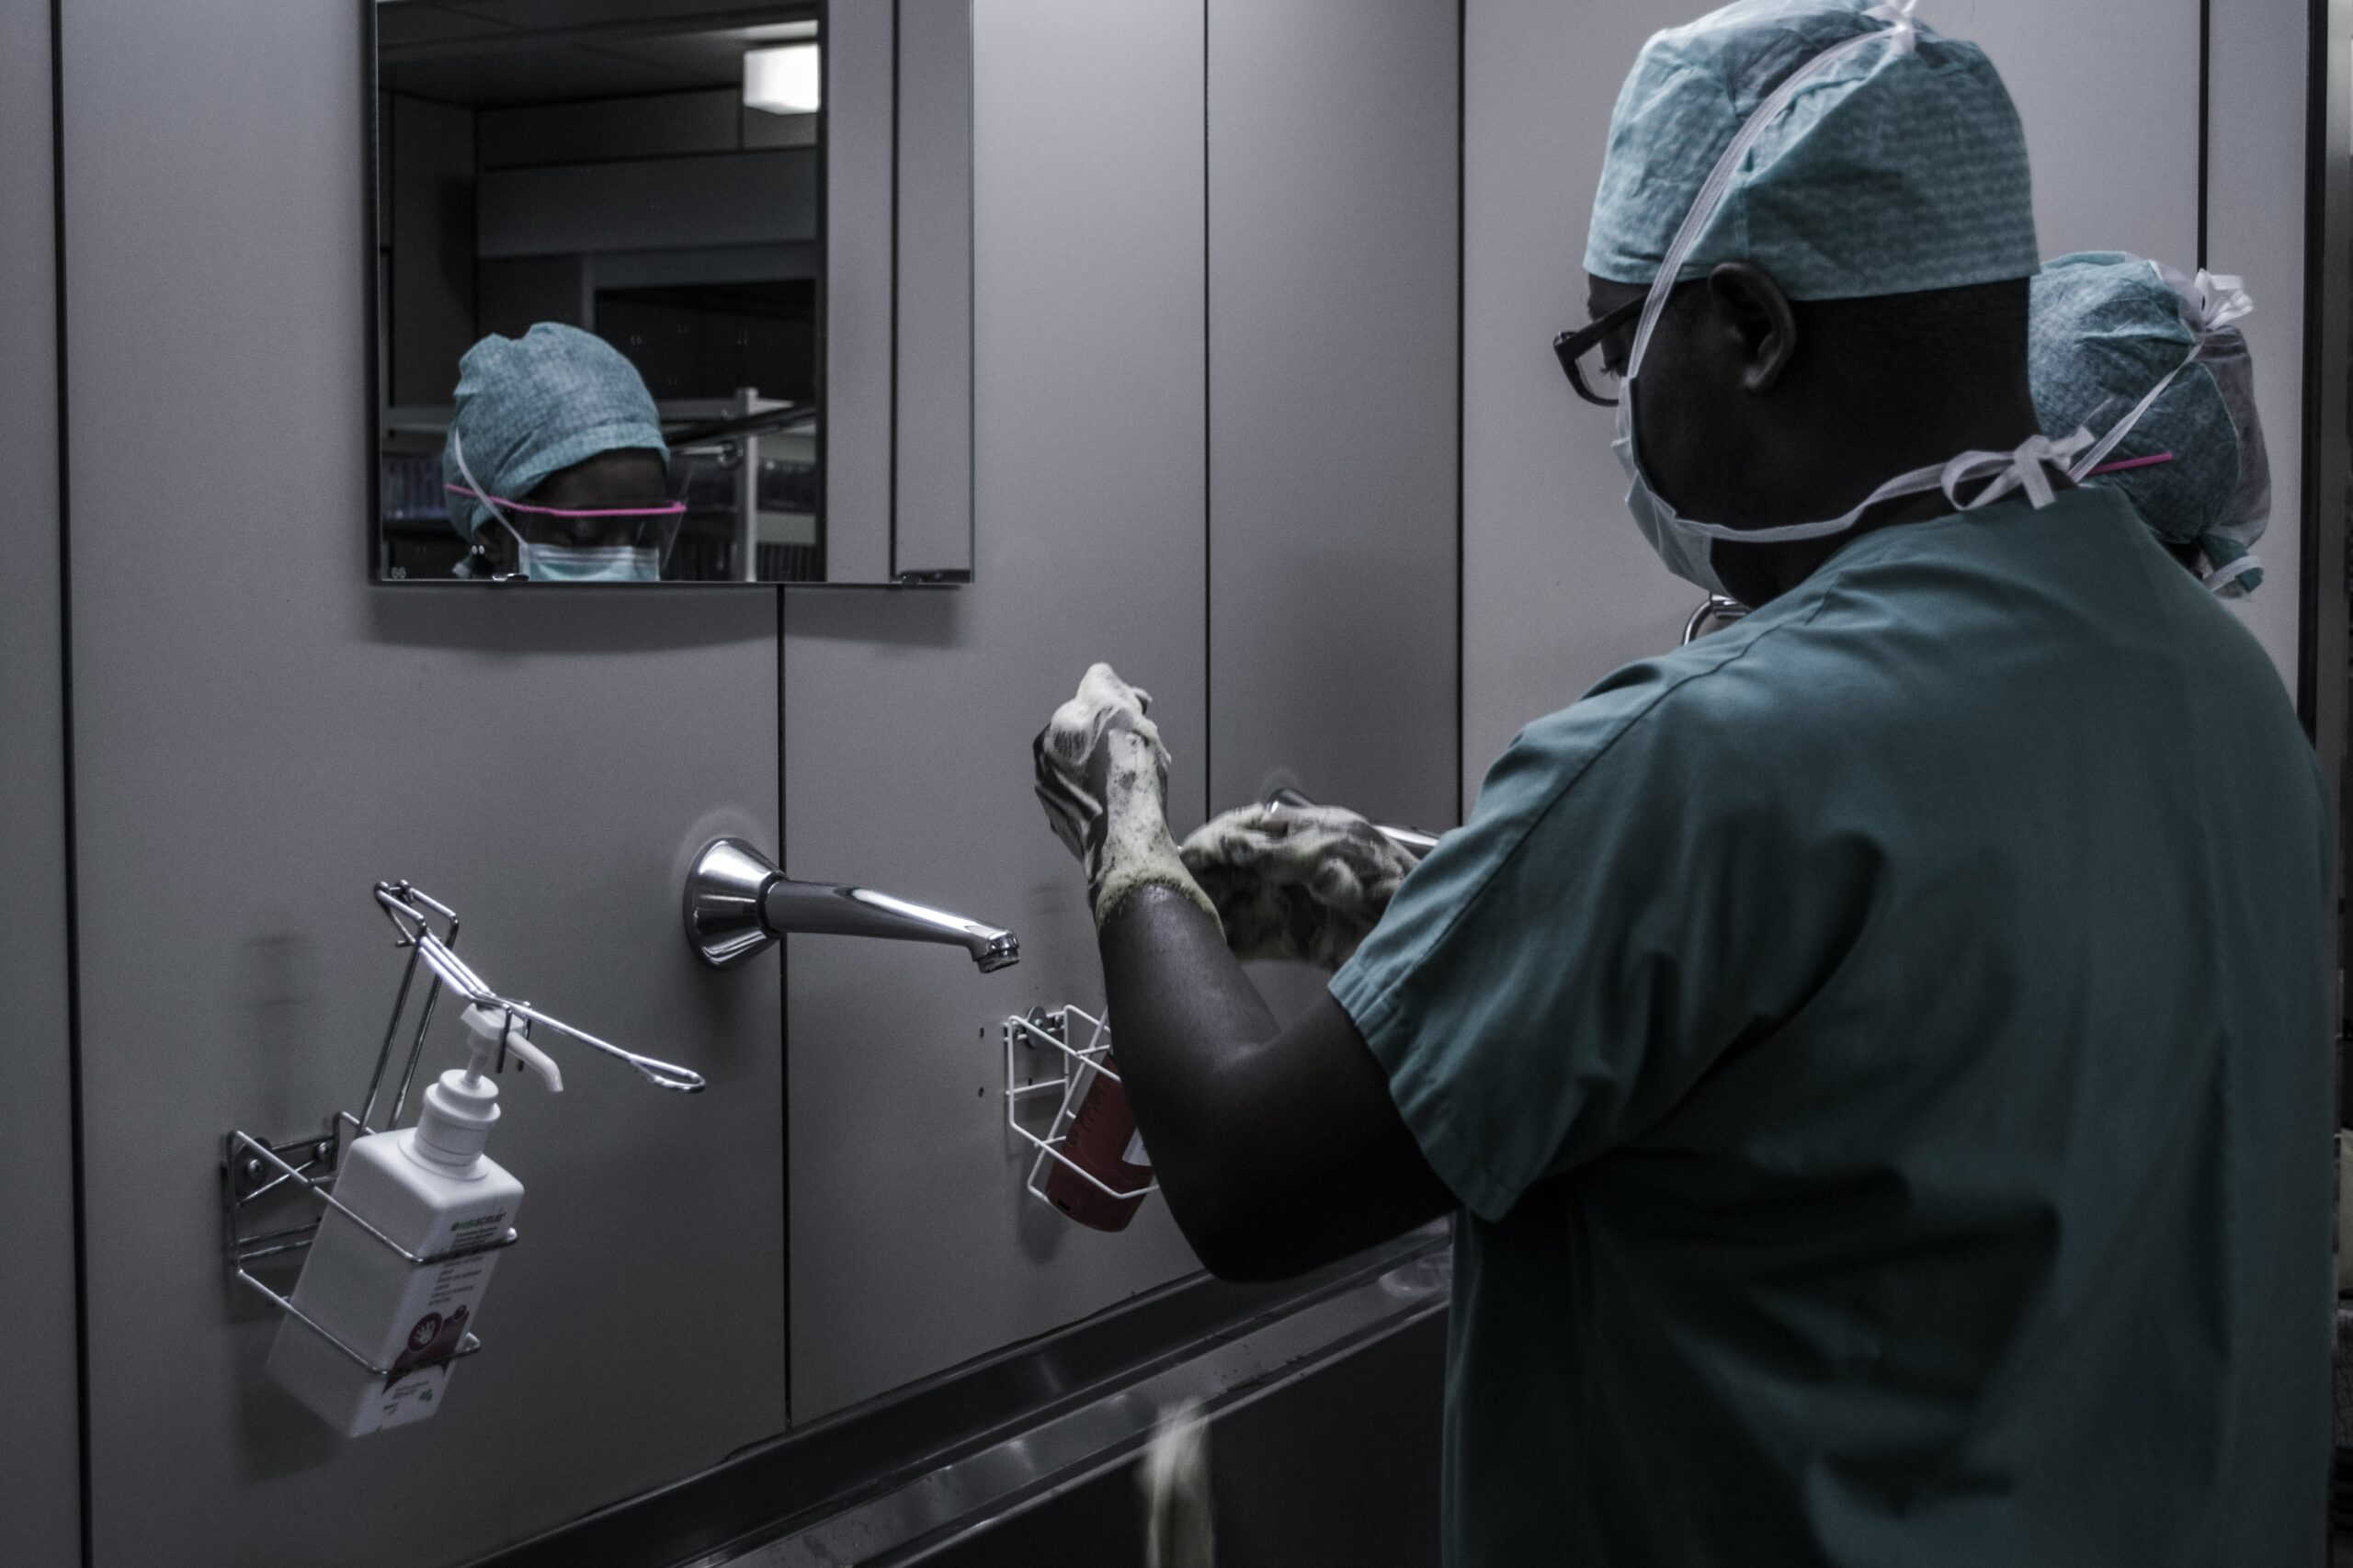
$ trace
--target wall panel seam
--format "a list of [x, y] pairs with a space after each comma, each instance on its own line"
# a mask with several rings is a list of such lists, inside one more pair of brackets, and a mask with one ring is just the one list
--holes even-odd
[[2203, 269], [2209, 266], [2211, 146], [2212, 30], [2211, 0], [2200, 0], [2197, 210], [2196, 246], [2197, 267]]
[[904, 0], [892, 0], [891, 11], [892, 34], [890, 79], [892, 84], [890, 181], [890, 302], [887, 313], [889, 367], [887, 464], [887, 576], [894, 582], [899, 576], [899, 501], [901, 347], [900, 313], [901, 146], [904, 112], [901, 49], [902, 17]]
[[1454, 456], [1455, 461], [1455, 756], [1453, 772], [1456, 824], [1467, 821], [1468, 804], [1465, 778], [1467, 760], [1466, 623], [1466, 472], [1464, 447], [1466, 431], [1467, 57], [1469, 0], [1456, 0], [1456, 176]]
[[[814, 297], [816, 316], [813, 385], [818, 408], [824, 410], [832, 390], [828, 384], [831, 356], [826, 324], [831, 276], [830, 224], [831, 195], [825, 155], [816, 158], [817, 261]], [[833, 513], [827, 439], [831, 421], [820, 416], [814, 430], [818, 517], [818, 582], [831, 582], [834, 576], [830, 518]], [[830, 105], [833, 99], [830, 50], [819, 50], [818, 138], [821, 149], [830, 146]], [[819, 36], [831, 37], [831, 0], [817, 0]], [[777, 852], [779, 865], [786, 851], [782, 821], [779, 817]], [[779, 623], [781, 642], [784, 611], [779, 589]], [[779, 653], [779, 715], [782, 702], [781, 657]]]
[[[793, 1427], [793, 943], [779, 942], [777, 950], [777, 1132], [779, 1197], [781, 1200], [777, 1240], [784, 1284], [778, 1301], [783, 1314], [783, 1426]], [[782, 584], [777, 584], [777, 863], [780, 868], [790, 836], [790, 817], [786, 817], [786, 763], [782, 754], [790, 742], [790, 732], [783, 721], [783, 663], [790, 657], [783, 633], [786, 597]]]
[[74, 687], [71, 506], [70, 377], [68, 352], [66, 191], [65, 185], [63, 0], [49, 0], [51, 155], [52, 301], [54, 338], [60, 666], [64, 950], [74, 1255], [77, 1419], [76, 1442], [80, 1557], [85, 1568], [94, 1562], [90, 1357], [85, 1161]]
[[1201, 426], [1203, 610], [1202, 644], [1203, 691], [1202, 742], [1203, 811], [1208, 817], [1218, 813], [1213, 768], [1215, 693], [1214, 681], [1214, 430], [1212, 410], [1212, 222], [1211, 116], [1211, 0], [1202, 0], [1201, 186], [1202, 237], [1202, 423]]
[[2329, 483], [2328, 458], [2345, 450], [2345, 433], [2329, 431], [2325, 412], [2334, 405], [2327, 382], [2345, 374], [2342, 358], [2331, 360], [2325, 337], [2330, 322], [2329, 284], [2342, 258], [2331, 255], [2328, 230], [2333, 157], [2330, 83], [2336, 62], [2330, 26], [2330, 0], [2309, 0], [2306, 27], [2306, 164], [2303, 185], [2304, 248], [2303, 312], [2303, 434], [2299, 515], [2298, 650], [2295, 698], [2299, 718], [2328, 767], [2319, 686], [2324, 679], [2341, 679], [2343, 650], [2328, 658], [2318, 636], [2325, 594], [2347, 593], [2346, 583], [2323, 584], [2325, 498], [2342, 492]]

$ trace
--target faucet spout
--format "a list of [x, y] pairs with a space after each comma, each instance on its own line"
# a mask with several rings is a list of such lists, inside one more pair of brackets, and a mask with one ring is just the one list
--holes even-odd
[[861, 886], [795, 881], [779, 876], [768, 881], [762, 897], [762, 925], [771, 933], [832, 934], [962, 946], [985, 974], [1017, 962], [1018, 939], [1010, 932]]
[[1017, 962], [1019, 945], [1014, 933], [865, 887], [791, 881], [753, 846], [738, 838], [720, 838], [706, 846], [698, 857], [687, 883], [684, 912], [688, 941], [708, 964], [722, 968], [740, 964], [787, 933], [842, 935], [962, 946], [984, 974]]

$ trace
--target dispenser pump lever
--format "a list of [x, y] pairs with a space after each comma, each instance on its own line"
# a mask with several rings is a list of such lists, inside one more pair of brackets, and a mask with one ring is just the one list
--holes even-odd
[[473, 1037], [467, 1070], [468, 1081], [496, 1074], [504, 1054], [511, 1054], [544, 1079], [551, 1092], [561, 1093], [563, 1087], [561, 1069], [554, 1060], [530, 1041], [525, 1023], [505, 1009], [479, 1003], [467, 1006], [461, 1017]]

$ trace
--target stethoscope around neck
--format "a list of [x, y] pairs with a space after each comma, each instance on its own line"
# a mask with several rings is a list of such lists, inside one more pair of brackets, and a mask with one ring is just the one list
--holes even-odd
[[1734, 623], [1752, 613], [1749, 607], [1728, 596], [1711, 593], [1688, 618], [1683, 631], [1679, 645], [1688, 647], [1704, 636]]

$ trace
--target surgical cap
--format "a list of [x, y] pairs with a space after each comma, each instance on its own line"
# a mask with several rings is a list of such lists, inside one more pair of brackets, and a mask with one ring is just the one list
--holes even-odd
[[[551, 474], [605, 451], [649, 449], [669, 461], [655, 404], [636, 368], [605, 339], [570, 325], [540, 322], [519, 339], [490, 335], [470, 348], [460, 361], [451, 433], [463, 443], [465, 464], [481, 488], [498, 499], [521, 499]], [[453, 494], [449, 497], [450, 520], [469, 541], [490, 515], [478, 501]], [[453, 447], [445, 447], [442, 462], [445, 483], [467, 485]]]
[[[2251, 361], [2244, 335], [2235, 325], [2209, 326], [2195, 284], [2154, 264], [2119, 252], [2069, 256], [2048, 263], [2033, 285], [2029, 352], [2033, 394], [2044, 432], [2056, 437], [2085, 426], [2104, 437], [2171, 373], [2180, 371], [2103, 463], [2170, 455], [2170, 460], [2089, 479], [2124, 493], [2154, 532], [2171, 544], [2198, 547], [2212, 568], [2225, 567], [2245, 556], [2268, 526], [2271, 498], [2268, 454], [2254, 404]], [[2203, 341], [2198, 362], [2183, 369], [2190, 351]], [[2260, 574], [2251, 568], [2243, 588], [2259, 585]]]
[[1642, 51], [1617, 104], [1588, 242], [1586, 270], [1604, 279], [1650, 286], [1711, 171], [1764, 100], [1810, 60], [1861, 32], [1886, 32], [1888, 43], [1861, 47], [1806, 84], [1745, 159], [1679, 272], [1679, 281], [1700, 278], [1725, 261], [1748, 261], [1768, 271], [1792, 301], [1875, 297], [2029, 278], [2039, 263], [2023, 129], [2004, 84], [1981, 49], [1919, 27], [1908, 41], [1883, 14], [1903, 9], [1863, 0], [1741, 0], [1692, 23], [1655, 34]]

